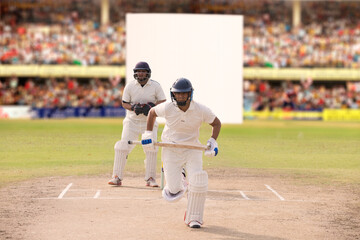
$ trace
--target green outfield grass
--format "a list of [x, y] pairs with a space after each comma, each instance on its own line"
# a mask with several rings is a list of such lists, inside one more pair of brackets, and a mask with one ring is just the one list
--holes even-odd
[[[240, 125], [228, 125], [224, 124], [218, 140], [220, 151], [218, 156], [214, 158], [204, 158], [204, 165], [205, 169], [216, 168], [240, 168], [255, 169], [272, 173], [278, 173], [296, 178], [315, 179], [327, 183], [351, 183], [360, 184], [360, 123], [280, 121], [246, 121]], [[9, 183], [33, 178], [51, 176], [90, 175], [107, 174], [111, 175], [114, 155], [113, 147], [116, 141], [120, 139], [122, 128], [122, 119], [68, 119], [64, 120], [0, 120], [0, 187]], [[143, 161], [145, 157], [141, 147], [137, 146], [130, 155], [126, 167], [127, 171], [139, 173], [144, 171]], [[210, 126], [204, 124], [201, 130], [201, 141], [205, 144], [210, 135]], [[158, 158], [160, 170], [160, 156]]]

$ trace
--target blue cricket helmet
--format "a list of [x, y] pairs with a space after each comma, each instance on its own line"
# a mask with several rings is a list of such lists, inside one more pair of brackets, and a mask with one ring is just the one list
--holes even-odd
[[[173, 84], [170, 90], [171, 97], [172, 101], [176, 101], [176, 102], [178, 106], [182, 106], [186, 105], [186, 103], [190, 98], [190, 103], [193, 97], [193, 92], [194, 90], [190, 81], [186, 78], [178, 78]], [[174, 93], [181, 93], [183, 92], [190, 92], [189, 98], [184, 102], [180, 102], [176, 100]]]
[[[133, 68], [134, 74], [134, 78], [140, 83], [147, 81], [149, 78], [150, 80], [151, 74], [151, 70], [147, 62], [138, 62], [135, 66], [134, 70]], [[138, 73], [137, 75], [137, 71], [139, 71], [140, 70], [146, 70], [147, 72], [146, 77], [142, 78], [139, 78]]]

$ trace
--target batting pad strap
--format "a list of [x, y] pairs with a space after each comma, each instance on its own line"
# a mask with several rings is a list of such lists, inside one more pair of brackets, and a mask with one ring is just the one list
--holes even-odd
[[165, 200], [169, 202], [176, 202], [180, 200], [184, 195], [186, 191], [186, 189], [183, 190], [175, 194], [170, 193], [170, 192], [167, 186], [166, 185], [162, 191], [162, 195]]

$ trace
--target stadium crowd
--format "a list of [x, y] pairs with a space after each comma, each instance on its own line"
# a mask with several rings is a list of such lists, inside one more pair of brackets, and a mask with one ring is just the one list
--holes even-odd
[[244, 111], [255, 111], [281, 109], [289, 111], [320, 111], [326, 108], [333, 109], [360, 109], [360, 82], [348, 82], [345, 84], [336, 84], [332, 86], [326, 86], [326, 84], [314, 84], [310, 77], [299, 82], [287, 81], [280, 81], [276, 83], [270, 83], [269, 81], [255, 80], [244, 80]]
[[[294, 27], [290, 24], [291, 14], [290, 6], [283, 0], [269, 5], [267, 1], [213, 1], [220, 3], [211, 5], [204, 1], [194, 1], [198, 4], [191, 3], [175, 5], [167, 4], [163, 1], [149, 1], [149, 5], [139, 4], [134, 1], [125, 1], [121, 4], [112, 6], [113, 23], [105, 26], [100, 26], [99, 19], [99, 13], [94, 8], [90, 9], [86, 0], [82, 4], [78, 3], [73, 11], [54, 11], [46, 12], [46, 8], [38, 8], [31, 14], [27, 11], [15, 7], [7, 9], [2, 15], [0, 23], [0, 60], [2, 64], [65, 64], [88, 65], [117, 65], [125, 63], [126, 46], [125, 37], [125, 12], [139, 12], [143, 11], [164, 12], [187, 12], [245, 14], [244, 41], [244, 66], [253, 67], [272, 67], [276, 68], [293, 67], [325, 67], [360, 68], [360, 4], [350, 4], [340, 5], [336, 2], [331, 4], [319, 3], [313, 3], [303, 4], [304, 18], [302, 26]], [[328, 11], [333, 14], [327, 16]]]
[[64, 64], [81, 65], [85, 66], [90, 65], [123, 65], [125, 61], [125, 34], [124, 21], [122, 21], [104, 26], [100, 25], [96, 17], [86, 18], [89, 14], [94, 13], [93, 17], [98, 15], [93, 9], [88, 12], [89, 8], [78, 8], [82, 11], [62, 12], [46, 12], [40, 8], [30, 12], [24, 10], [10, 9], [6, 14], [2, 14], [0, 25], [0, 60], [2, 64]]
[[[302, 2], [302, 25], [295, 27], [291, 25], [291, 1], [267, 1], [235, 0], [231, 1], [209, 0], [181, 0], [113, 1], [110, 10], [112, 24], [100, 25], [100, 6], [94, 7], [99, 1], [86, 0], [82, 1], [64, 0], [55, 2], [42, 0], [32, 1], [35, 5], [31, 8], [21, 6], [22, 1], [15, 1], [15, 3], [5, 0], [8, 4], [1, 5], [0, 34], [0, 64], [56, 64], [89, 65], [125, 65], [126, 45], [125, 12], [152, 12], [240, 14], [244, 15], [244, 67], [295, 68], [330, 67], [360, 69], [360, 4], [351, 2]], [[0, 105], [30, 105], [36, 107], [101, 105], [120, 106], [123, 83], [119, 78], [97, 79], [86, 81], [65, 77], [61, 79], [50, 78], [43, 81], [28, 79], [23, 83], [15, 76], [0, 79]], [[302, 81], [298, 83], [286, 81], [278, 83], [256, 80], [244, 80], [244, 104], [246, 110], [255, 110], [279, 108], [295, 109], [350, 108], [359, 108], [360, 95], [359, 82], [334, 85], [315, 84], [310, 81]]]
[[124, 81], [119, 77], [112, 77], [108, 79], [103, 79], [95, 78], [88, 80], [83, 80], [66, 77], [61, 79], [51, 78], [36, 81], [31, 78], [26, 79], [22, 85], [19, 80], [19, 79], [15, 74], [13, 76], [5, 79], [5, 81], [0, 81], [0, 105], [27, 105], [36, 108], [49, 108], [58, 107], [62, 108], [69, 107], [91, 107], [110, 106], [117, 107], [121, 106], [122, 94], [124, 86]]
[[[124, 86], [124, 80], [118, 77], [106, 79], [100, 79], [96, 78], [89, 80], [83, 80], [66, 77], [62, 79], [49, 78], [38, 81], [28, 77], [22, 85], [17, 76], [13, 76], [0, 81], [0, 105], [27, 105], [38, 108], [45, 107], [49, 108], [54, 107], [78, 107], [121, 106], [121, 99]], [[285, 81], [274, 82], [259, 80], [244, 80], [244, 110], [249, 111], [272, 110], [278, 108], [286, 110], [321, 110], [325, 108], [338, 109], [360, 109], [360, 82], [348, 82], [345, 84], [338, 84], [331, 86], [324, 84], [314, 84], [312, 80], [309, 78], [299, 82]]]
[[244, 40], [244, 66], [249, 67], [260, 67], [283, 68], [288, 67], [315, 68], [329, 67], [334, 68], [352, 68], [356, 69], [360, 68], [360, 21], [357, 26], [352, 26], [348, 19], [344, 19], [336, 21], [327, 21], [320, 23], [315, 22], [310, 25], [291, 28], [282, 22], [273, 22], [269, 24], [265, 24], [263, 19], [253, 22], [260, 27], [245, 27]]

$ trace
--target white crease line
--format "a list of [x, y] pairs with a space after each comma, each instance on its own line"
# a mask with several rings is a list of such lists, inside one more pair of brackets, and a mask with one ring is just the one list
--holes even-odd
[[[105, 200], [157, 200], [162, 199], [161, 197], [157, 198], [143, 197], [107, 197], [99, 197], [98, 199], [97, 197], [96, 199]], [[95, 198], [94, 197], [64, 197], [66, 198], [62, 198], [62, 200], [74, 200], [95, 199]], [[58, 198], [52, 197], [45, 198], [47, 197], [43, 198], [34, 198], [32, 199], [43, 200], [58, 200]]]
[[82, 192], [95, 191], [95, 189], [77, 189], [71, 188], [73, 189], [68, 190], [68, 192]]
[[[141, 197], [135, 197], [137, 198], [129, 197], [100, 197], [95, 199], [97, 200], [95, 201], [102, 200], [154, 200], [159, 201], [157, 200], [162, 200], [162, 197], [157, 198]], [[275, 202], [280, 200], [268, 199], [248, 199], [250, 200], [242, 199], [238, 199], [234, 200], [234, 199], [227, 200], [212, 198], [207, 198], [207, 201], [217, 202], [230, 201], [247, 201], [268, 202]], [[62, 200], [90, 200], [95, 198], [93, 197], [66, 197], [61, 199]], [[282, 200], [285, 202], [304, 202], [317, 203], [321, 201], [311, 200]], [[58, 198], [54, 197], [47, 197], [49, 198], [43, 197], [45, 198], [33, 198], [31, 199], [38, 200], [59, 200]], [[186, 201], [183, 197], [180, 201]]]
[[265, 184], [266, 188], [267, 188], [271, 191], [282, 201], [286, 200], [274, 190], [268, 185]]
[[[221, 199], [211, 198], [207, 198], [206, 201], [222, 202], [227, 201], [247, 201], [264, 202], [277, 202], [280, 200], [272, 199], [248, 199], [250, 200], [242, 199], [231, 199], [227, 200]], [[297, 199], [293, 200], [283, 200], [283, 202], [299, 202], [314, 203], [318, 203], [322, 201], [312, 200], [300, 200], [302, 199], [296, 200]]]
[[102, 191], [98, 190], [97, 191], [94, 197], [92, 198], [98, 198], [100, 196], [100, 192]]
[[243, 191], [240, 191], [240, 193], [244, 199], [249, 200], [250, 200], [250, 197], [249, 199]]
[[58, 199], [62, 199], [63, 197], [70, 188], [71, 187], [73, 183], [70, 183], [60, 194], [58, 197]]

